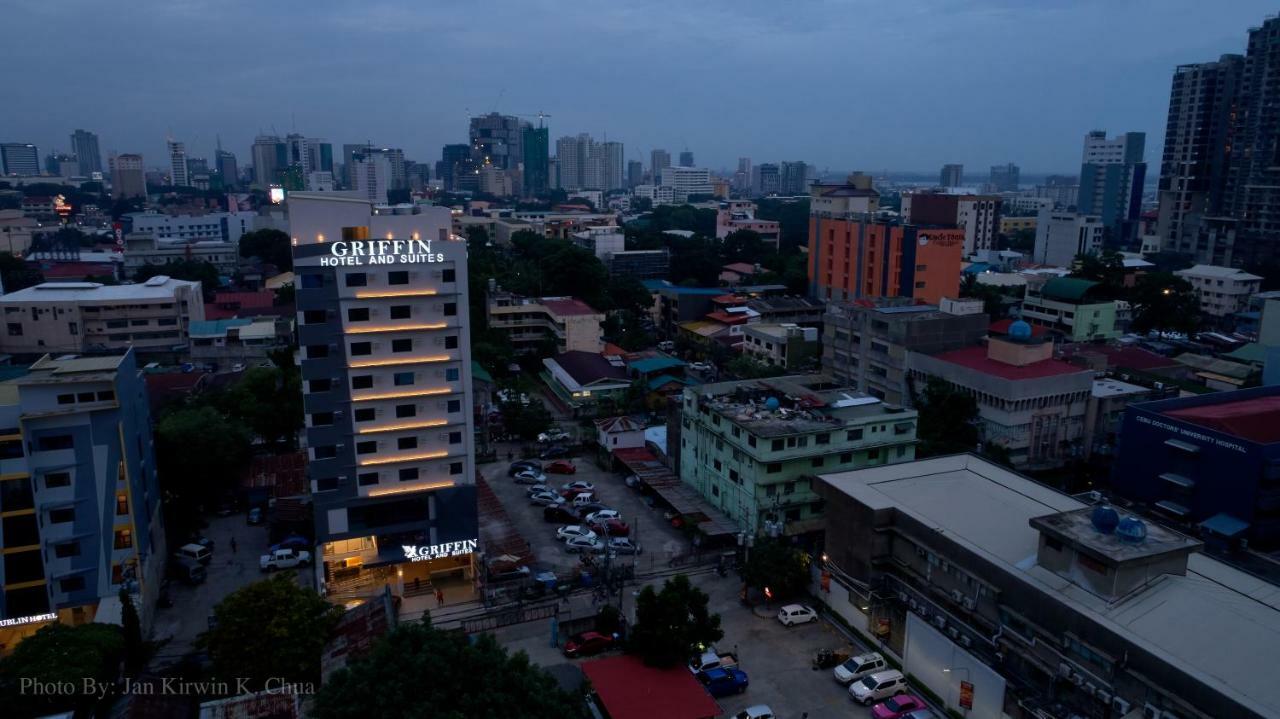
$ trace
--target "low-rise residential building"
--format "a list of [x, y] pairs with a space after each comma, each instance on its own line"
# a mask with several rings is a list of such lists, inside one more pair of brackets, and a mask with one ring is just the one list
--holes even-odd
[[1098, 282], [1068, 277], [1053, 277], [1039, 285], [1039, 279], [1028, 282], [1022, 307], [1022, 313], [1025, 320], [1033, 325], [1040, 326], [1072, 342], [1111, 339], [1120, 335], [1117, 325], [1117, 302], [1100, 298], [1098, 294], [1103, 288]]
[[544, 368], [543, 378], [548, 387], [569, 407], [574, 416], [594, 416], [602, 411], [614, 411], [623, 404], [632, 386], [625, 363], [620, 357], [603, 355], [598, 352], [576, 351], [571, 350], [542, 360]]
[[230, 366], [234, 364], [255, 365], [266, 360], [271, 352], [289, 348], [292, 336], [292, 323], [289, 319], [269, 316], [199, 321], [191, 324], [190, 331], [191, 344], [190, 353], [192, 361], [198, 364], [214, 364]]
[[88, 358], [40, 358], [23, 376], [0, 383], [0, 524], [3, 530], [4, 559], [0, 571], [0, 645], [7, 653], [20, 641], [51, 621], [74, 625], [91, 622], [121, 623], [121, 591], [129, 593], [146, 632], [160, 591], [166, 557], [147, 394], [132, 351], [118, 355]]
[[911, 461], [915, 453], [917, 413], [832, 384], [830, 376], [803, 375], [768, 379], [708, 384], [684, 390], [681, 400], [679, 478], [750, 534], [795, 535], [820, 529], [823, 507], [811, 476], [824, 472]]
[[610, 255], [625, 250], [625, 237], [619, 228], [615, 226], [601, 226], [587, 229], [572, 234], [572, 242], [576, 245], [592, 252], [604, 263]]
[[1174, 273], [1190, 282], [1199, 295], [1201, 312], [1214, 317], [1227, 317], [1248, 307], [1249, 297], [1260, 290], [1262, 277], [1248, 273], [1236, 268], [1200, 264]]
[[778, 323], [791, 323], [806, 326], [821, 327], [823, 315], [826, 307], [825, 303], [803, 296], [779, 295], [770, 295], [750, 299], [746, 302], [747, 307], [758, 313], [761, 322]]
[[171, 263], [185, 261], [200, 261], [212, 264], [221, 276], [233, 276], [239, 267], [240, 259], [237, 244], [218, 240], [189, 240], [135, 232], [125, 236], [124, 269], [130, 278], [139, 270], [147, 265], [162, 266]]
[[555, 352], [581, 351], [598, 353], [604, 350], [601, 325], [606, 315], [574, 297], [524, 297], [500, 290], [490, 296], [487, 307], [489, 328], [503, 332], [508, 338], [514, 351], [518, 353], [534, 352], [543, 347], [552, 347]]
[[159, 274], [142, 283], [122, 285], [105, 285], [93, 282], [48, 282], [0, 296], [6, 330], [0, 337], [0, 349], [9, 354], [73, 353], [123, 351], [131, 347], [140, 352], [185, 351], [191, 323], [205, 319], [200, 282], [175, 279]]
[[1143, 386], [1111, 377], [1102, 377], [1094, 380], [1084, 429], [1087, 440], [1083, 446], [1085, 459], [1095, 454], [1112, 455], [1115, 451], [1126, 409], [1132, 403], [1160, 399], [1168, 394], [1164, 388]]
[[0, 252], [6, 252], [16, 257], [25, 255], [32, 242], [35, 233], [42, 225], [34, 216], [28, 216], [22, 209], [6, 209], [0, 211]]
[[226, 212], [216, 212], [200, 215], [173, 215], [157, 212], [139, 212], [122, 215], [125, 233], [145, 233], [156, 237], [175, 238], [190, 242], [207, 241], [228, 242], [238, 247], [240, 236], [253, 230], [253, 223], [256, 215], [252, 213]]
[[779, 245], [781, 231], [780, 222], [756, 218], [757, 207], [754, 202], [747, 200], [729, 200], [720, 202], [717, 210], [716, 233], [717, 239], [722, 239], [739, 230], [755, 232], [763, 242], [777, 249]]
[[817, 365], [816, 360], [819, 354], [818, 329], [811, 327], [802, 327], [793, 323], [772, 323], [756, 322], [743, 326], [741, 347], [744, 354], [766, 365], [781, 367], [791, 371], [801, 369], [808, 365]]
[[907, 352], [933, 354], [975, 345], [987, 334], [988, 316], [982, 312], [982, 301], [946, 299], [941, 305], [918, 305], [906, 298], [886, 298], [848, 303], [830, 303], [824, 318], [822, 366], [838, 383], [898, 405], [912, 405], [908, 376]]
[[1070, 267], [1078, 254], [1098, 254], [1102, 249], [1106, 229], [1100, 216], [1079, 214], [1075, 212], [1044, 209], [1039, 213], [1036, 223], [1036, 238], [1031, 260], [1035, 263], [1060, 267]]
[[594, 423], [596, 430], [596, 441], [601, 448], [611, 452], [617, 449], [645, 447], [645, 423], [626, 415], [596, 419]]
[[824, 475], [815, 480], [826, 507], [824, 558], [812, 590], [850, 625], [900, 658], [903, 669], [937, 696], [947, 711], [975, 716], [1185, 717], [1268, 716], [1280, 715], [1280, 687], [1274, 680], [1274, 666], [1280, 659], [1280, 607], [1272, 585], [1207, 556], [1199, 541], [1109, 507], [1088, 505], [977, 456], [965, 454]]
[[911, 380], [920, 389], [933, 377], [975, 398], [979, 409], [980, 441], [1004, 446], [1016, 467], [1030, 469], [1053, 468], [1082, 455], [1085, 441], [1085, 421], [1095, 375], [1094, 371], [1053, 358], [1053, 343], [1032, 334], [1032, 328], [1025, 321], [1013, 322], [1006, 336], [990, 335], [986, 347], [968, 347], [930, 355], [910, 351], [906, 360]]
[[1000, 219], [999, 230], [1000, 234], [1009, 235], [1022, 231], [1035, 231], [1037, 227], [1037, 217], [1033, 216], [1020, 216], [1016, 217], [1002, 216]]

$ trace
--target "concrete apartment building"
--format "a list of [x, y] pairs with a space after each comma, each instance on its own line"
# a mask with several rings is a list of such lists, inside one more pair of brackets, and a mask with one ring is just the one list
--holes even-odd
[[1037, 217], [1035, 225], [1036, 237], [1031, 260], [1038, 264], [1062, 267], [1071, 267], [1077, 255], [1084, 254], [1097, 255], [1102, 251], [1106, 229], [1100, 217], [1073, 212], [1042, 209]]
[[990, 335], [986, 347], [968, 347], [930, 355], [909, 351], [907, 361], [911, 381], [920, 389], [932, 378], [937, 378], [957, 390], [972, 395], [979, 405], [980, 442], [999, 444], [1007, 449], [1015, 466], [1021, 469], [1054, 468], [1083, 453], [1086, 441], [1085, 425], [1095, 372], [1054, 358], [1053, 343], [1032, 335], [1032, 329], [1026, 322], [1018, 321], [1011, 324], [1008, 335]]
[[1114, 243], [1123, 245], [1137, 238], [1146, 168], [1144, 158], [1145, 132], [1129, 132], [1107, 139], [1105, 131], [1095, 130], [1086, 135], [1083, 149], [1079, 193], [1077, 204], [1080, 214], [1099, 216]]
[[813, 327], [805, 327], [792, 323], [776, 323], [754, 322], [742, 326], [742, 350], [744, 354], [765, 365], [782, 367], [791, 370], [801, 369], [805, 364], [816, 364], [816, 360], [819, 355], [818, 329]]
[[1001, 198], [997, 196], [948, 193], [933, 191], [902, 192], [901, 199], [901, 215], [905, 223], [933, 226], [954, 226], [964, 230], [964, 257], [978, 252], [995, 249], [1000, 230]]
[[478, 542], [465, 240], [451, 234], [448, 208], [374, 205], [357, 193], [294, 193], [288, 198], [294, 257], [309, 478], [314, 501], [318, 580], [335, 600], [387, 585], [403, 597], [405, 582], [432, 582], [451, 600], [473, 597], [473, 556]]
[[904, 298], [885, 299], [828, 304], [824, 320], [822, 351], [822, 368], [833, 376], [836, 383], [879, 398], [890, 404], [909, 406], [912, 402], [907, 356], [909, 352], [932, 354], [976, 345], [987, 334], [990, 317], [982, 312], [982, 301], [945, 299], [940, 305], [917, 305]]
[[171, 262], [188, 261], [202, 261], [213, 265], [221, 276], [233, 276], [239, 267], [240, 261], [238, 244], [215, 240], [190, 240], [156, 236], [148, 233], [134, 232], [124, 236], [123, 267], [127, 277], [133, 277], [136, 272], [145, 266], [154, 265], [162, 266]]
[[746, 230], [757, 233], [763, 242], [777, 249], [780, 242], [780, 222], [756, 218], [757, 208], [756, 203], [746, 200], [727, 200], [721, 202], [717, 210], [716, 229], [716, 239], [723, 239], [734, 232], [741, 230]]
[[204, 320], [204, 307], [200, 283], [158, 275], [138, 284], [108, 285], [91, 282], [48, 282], [0, 296], [6, 330], [0, 337], [0, 349], [9, 354], [78, 353], [120, 352], [132, 348], [140, 353], [183, 351], [187, 346], [191, 322]]
[[1099, 283], [1070, 277], [1052, 277], [1040, 283], [1034, 280], [1028, 282], [1022, 306], [1023, 319], [1032, 325], [1041, 327], [1071, 342], [1083, 342], [1117, 338], [1121, 333], [1117, 327], [1117, 301], [1099, 299], [1096, 294], [1103, 288]]
[[489, 328], [504, 332], [516, 353], [535, 352], [545, 345], [554, 344], [556, 354], [570, 351], [601, 352], [604, 348], [601, 325], [606, 316], [580, 300], [572, 297], [556, 297], [528, 298], [499, 290], [490, 294], [487, 307]]
[[660, 185], [672, 188], [674, 203], [686, 203], [691, 195], [713, 195], [713, 188], [711, 182], [710, 169], [679, 166], [662, 169]]
[[21, 209], [6, 209], [0, 211], [0, 251], [16, 256], [21, 256], [26, 254], [35, 233], [42, 225], [35, 217], [30, 217]]
[[111, 172], [111, 186], [113, 199], [126, 199], [147, 196], [143, 156], [139, 154], [121, 154], [110, 158]]
[[[1201, 553], [1198, 541], [1108, 507], [1088, 505], [976, 456], [955, 455], [819, 476], [818, 493], [826, 500], [825, 587], [815, 581], [813, 590], [848, 623], [902, 659], [903, 670], [930, 689], [949, 711], [974, 716], [1163, 718], [1272, 717], [1280, 714], [1280, 690], [1273, 668], [1280, 659], [1280, 603], [1272, 586]], [[965, 692], [973, 700], [970, 710], [959, 706]]]
[[749, 534], [796, 535], [821, 528], [822, 506], [811, 477], [821, 472], [912, 461], [915, 452], [917, 413], [832, 384], [828, 376], [812, 375], [708, 384], [684, 390], [681, 400], [679, 477]]
[[1174, 274], [1190, 282], [1199, 295], [1201, 311], [1205, 314], [1215, 317], [1227, 317], [1247, 309], [1250, 296], [1260, 291], [1262, 277], [1248, 273], [1236, 268], [1199, 264], [1187, 269], [1176, 271]]
[[215, 212], [202, 215], [173, 215], [157, 212], [140, 212], [123, 214], [122, 221], [125, 233], [145, 233], [155, 237], [180, 239], [191, 242], [198, 241], [211, 241], [229, 243], [237, 246], [242, 235], [252, 231], [256, 215], [252, 213], [226, 212]]
[[121, 623], [120, 590], [128, 591], [146, 630], [159, 595], [166, 559], [148, 401], [133, 351], [114, 356], [54, 359], [46, 354], [23, 376], [0, 383], [0, 527], [3, 531], [4, 561], [0, 567], [0, 648], [7, 654], [16, 644], [50, 622], [74, 625], [90, 622]]

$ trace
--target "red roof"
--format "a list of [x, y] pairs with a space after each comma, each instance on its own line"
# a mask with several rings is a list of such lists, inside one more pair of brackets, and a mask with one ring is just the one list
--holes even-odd
[[664, 669], [647, 666], [635, 656], [621, 655], [585, 662], [580, 666], [611, 719], [650, 719], [655, 716], [664, 719], [711, 719], [721, 715], [721, 708], [687, 669], [679, 665]]
[[[274, 306], [275, 294], [269, 290], [242, 292], [224, 291], [215, 293], [214, 301], [210, 303], [205, 303], [205, 320], [228, 319], [239, 316], [263, 314], [260, 310], [271, 310]], [[258, 312], [247, 312], [245, 311], [259, 310]]]
[[[1003, 319], [989, 324], [989, 331], [998, 334], [1008, 334], [1010, 326], [1016, 320], [1010, 319]], [[1032, 336], [1037, 337], [1045, 335], [1048, 331], [1045, 327], [1037, 325], [1031, 325], [1032, 332]]]
[[55, 262], [41, 268], [41, 273], [46, 280], [59, 279], [82, 279], [87, 277], [115, 276], [115, 265], [107, 263], [79, 262]]
[[552, 299], [544, 298], [539, 300], [542, 305], [546, 307], [557, 315], [566, 316], [600, 314], [599, 312], [581, 300], [575, 298], [559, 299]]
[[1108, 367], [1123, 368], [1138, 370], [1147, 370], [1181, 366], [1175, 360], [1139, 347], [1122, 347], [1089, 345], [1080, 351], [1101, 354], [1107, 358]]
[[1280, 442], [1280, 396], [1270, 396], [1164, 411], [1165, 415], [1258, 443], [1268, 443]]
[[1022, 366], [1011, 365], [988, 358], [986, 347], [968, 347], [935, 355], [937, 359], [1008, 380], [1023, 380], [1078, 373], [1091, 371], [1057, 359], [1048, 359]]
[[711, 319], [729, 325], [745, 324], [750, 318], [746, 313], [732, 313], [720, 310], [706, 314], [706, 318]]

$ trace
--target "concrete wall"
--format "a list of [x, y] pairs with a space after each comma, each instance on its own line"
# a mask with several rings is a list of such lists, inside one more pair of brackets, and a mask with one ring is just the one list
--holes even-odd
[[[908, 613], [906, 621], [906, 646], [904, 654], [904, 669], [944, 701], [946, 710], [959, 710], [971, 719], [1000, 718], [1003, 714], [1006, 679], [915, 614]], [[971, 710], [966, 711], [959, 706], [961, 681], [973, 683], [973, 705]]]

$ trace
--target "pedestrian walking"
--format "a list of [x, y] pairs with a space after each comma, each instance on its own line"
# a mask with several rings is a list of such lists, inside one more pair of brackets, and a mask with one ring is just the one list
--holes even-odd
[[444, 594], [441, 588], [436, 588], [435, 594], [437, 601], [437, 606], [444, 606]]

